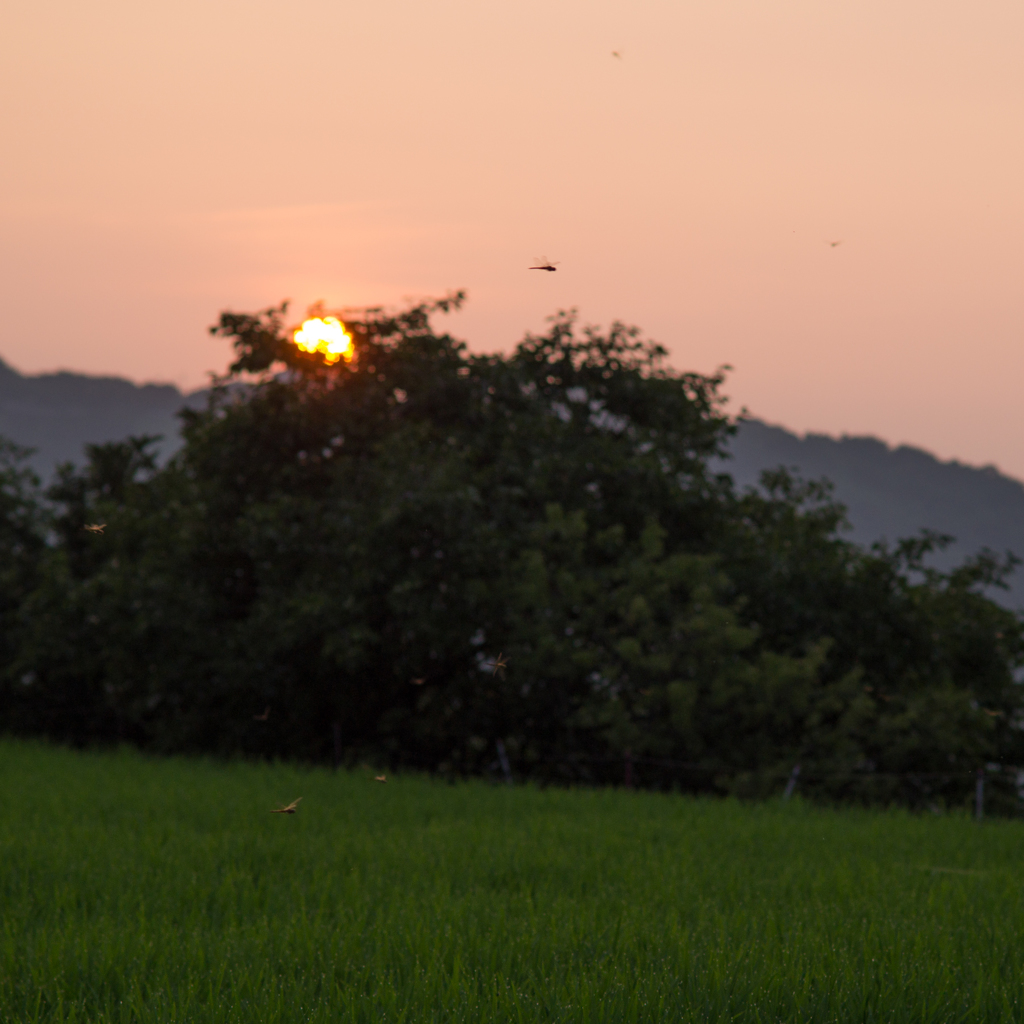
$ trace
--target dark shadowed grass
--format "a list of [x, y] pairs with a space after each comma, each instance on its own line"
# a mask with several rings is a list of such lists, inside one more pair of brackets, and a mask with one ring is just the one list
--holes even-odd
[[[340, 774], [282, 766], [146, 759], [134, 753], [79, 754], [22, 743], [0, 742], [0, 1016], [5, 1021], [463, 1021], [467, 1022], [598, 1021], [1017, 1021], [1023, 1016], [1021, 954], [1024, 944], [1024, 824], [890, 813], [818, 810], [799, 804], [750, 805], [652, 794], [450, 785], [411, 776], [373, 783], [371, 771]], [[294, 817], [268, 812], [300, 795], [304, 799]]]

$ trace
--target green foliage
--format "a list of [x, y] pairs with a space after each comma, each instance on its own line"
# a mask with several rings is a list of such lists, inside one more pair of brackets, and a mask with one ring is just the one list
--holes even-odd
[[0, 438], [0, 667], [5, 668], [13, 665], [17, 656], [22, 623], [21, 611], [25, 600], [37, 584], [40, 559], [43, 554], [46, 518], [38, 500], [39, 480], [25, 464], [31, 452]]
[[[0, 700], [9, 728], [78, 742], [129, 740], [151, 748], [327, 759], [339, 736], [346, 760], [367, 756], [455, 774], [487, 772], [500, 739], [519, 773], [550, 779], [621, 782], [625, 757], [636, 759], [638, 782], [748, 795], [777, 792], [796, 763], [807, 787], [823, 796], [939, 805], [967, 798], [977, 766], [989, 762], [1006, 810], [1016, 805], [1014, 767], [1023, 764], [1020, 689], [1013, 676], [1024, 661], [1022, 621], [980, 594], [1010, 569], [987, 553], [947, 576], [924, 567], [934, 536], [867, 553], [841, 540], [842, 513], [823, 486], [768, 473], [763, 492], [740, 494], [706, 467], [731, 429], [719, 392], [723, 378], [667, 370], [664, 349], [617, 322], [605, 334], [560, 313], [542, 337], [528, 336], [510, 356], [481, 356], [431, 327], [430, 316], [459, 306], [457, 294], [393, 315], [370, 309], [348, 322], [355, 357], [333, 365], [297, 349], [284, 331], [285, 305], [257, 315], [224, 314], [214, 330], [234, 339], [238, 359], [203, 411], [183, 411], [185, 446], [158, 470], [147, 438], [91, 447], [85, 469], [64, 468], [49, 493], [51, 545], [35, 552], [17, 601], [19, 625]], [[102, 536], [83, 530], [93, 521], [108, 524]]]
[[[379, 786], [368, 769], [336, 773], [279, 765], [143, 758], [136, 753], [82, 754], [2, 741], [0, 825], [0, 1020], [31, 1024], [67, 1022], [336, 1022], [340, 1021], [609, 1022], [859, 1021], [924, 1024], [1017, 1022], [1024, 993], [1018, 953], [1024, 940], [1020, 821], [974, 823], [963, 816], [815, 809], [796, 801], [747, 805], [672, 795], [441, 783], [399, 774]], [[294, 817], [268, 813], [298, 796], [304, 797]]]
[[[949, 539], [926, 533], [888, 549], [880, 545], [867, 553], [835, 537], [844, 511], [831, 502], [829, 488], [821, 484], [799, 484], [781, 472], [766, 475], [767, 500], [748, 494], [739, 501], [739, 529], [728, 566], [737, 594], [742, 594], [763, 646], [785, 653], [803, 651], [811, 638], [830, 638], [817, 692], [822, 698], [805, 734], [803, 760], [834, 776], [848, 774], [847, 780], [833, 779], [826, 789], [836, 796], [932, 803], [950, 798], [963, 785], [940, 777], [943, 773], [968, 772], [987, 762], [1000, 778], [995, 788], [1004, 807], [1016, 804], [1016, 765], [1021, 764], [1021, 687], [1015, 680], [1024, 659], [1024, 638], [1020, 617], [983, 596], [979, 588], [1000, 585], [1018, 560], [1009, 555], [1003, 562], [985, 550], [949, 575], [926, 568], [926, 555]], [[914, 779], [884, 778], [916, 772]]]

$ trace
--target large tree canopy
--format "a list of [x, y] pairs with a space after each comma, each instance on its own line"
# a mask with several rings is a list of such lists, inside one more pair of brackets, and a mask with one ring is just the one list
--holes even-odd
[[[617, 322], [605, 334], [559, 313], [541, 337], [527, 336], [511, 355], [477, 355], [431, 326], [431, 316], [462, 301], [457, 295], [394, 315], [371, 309], [350, 320], [353, 358], [330, 364], [290, 342], [283, 306], [256, 315], [224, 314], [215, 330], [234, 339], [237, 359], [202, 412], [183, 411], [185, 445], [165, 467], [155, 465], [146, 438], [89, 448], [86, 468], [64, 467], [49, 496], [53, 511], [47, 522], [9, 469], [5, 528], [24, 555], [7, 601], [2, 708], [8, 727], [76, 741], [126, 739], [154, 748], [328, 758], [338, 736], [345, 756], [453, 772], [486, 771], [500, 740], [518, 772], [551, 779], [621, 780], [623, 753], [631, 751], [641, 781], [750, 794], [771, 792], [797, 763], [819, 791], [870, 799], [960, 799], [976, 766], [1022, 764], [1020, 688], [1013, 678], [1024, 657], [1021, 621], [981, 595], [1009, 569], [987, 553], [950, 575], [928, 571], [924, 560], [935, 536], [865, 553], [842, 539], [843, 514], [824, 487], [769, 473], [763, 492], [736, 494], [729, 479], [707, 469], [731, 430], [720, 393], [722, 377], [671, 371], [662, 348]], [[82, 529], [92, 521], [108, 524], [102, 536]], [[25, 534], [26, 508], [38, 526]]]

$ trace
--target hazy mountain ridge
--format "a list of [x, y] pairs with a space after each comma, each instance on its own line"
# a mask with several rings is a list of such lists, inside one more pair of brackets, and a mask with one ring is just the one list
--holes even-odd
[[162, 435], [161, 453], [166, 456], [180, 444], [177, 411], [185, 405], [203, 404], [205, 392], [197, 391], [187, 395], [171, 384], [136, 384], [123, 378], [90, 376], [65, 371], [36, 375], [22, 375], [0, 359], [0, 434], [21, 445], [35, 450], [29, 461], [44, 480], [50, 477], [56, 464], [63, 461], [82, 462], [84, 443], [119, 440], [129, 435], [154, 434]]
[[[731, 474], [739, 486], [756, 486], [762, 469], [785, 465], [807, 479], [826, 477], [834, 483], [836, 496], [847, 507], [852, 539], [862, 544], [912, 535], [927, 527], [957, 537], [957, 543], [936, 558], [935, 564], [946, 569], [982, 547], [1024, 555], [1024, 483], [1000, 473], [994, 466], [974, 467], [954, 461], [943, 462], [924, 450], [908, 446], [891, 447], [876, 438], [809, 434], [803, 437], [757, 420], [746, 420], [729, 446], [733, 457], [716, 464], [716, 469]], [[65, 371], [31, 376], [21, 374], [0, 360], [0, 434], [35, 451], [30, 462], [45, 481], [59, 461], [83, 461], [83, 445], [143, 434], [163, 434], [162, 455], [169, 455], [180, 443], [177, 411], [185, 405], [200, 406], [205, 400], [204, 390], [185, 394], [171, 384], [137, 385], [123, 378], [88, 376]], [[1024, 571], [1016, 576], [1012, 593], [996, 592], [991, 596], [1011, 606], [1024, 605]]]
[[[716, 464], [717, 469], [729, 473], [739, 486], [756, 486], [761, 470], [784, 465], [806, 479], [828, 478], [834, 485], [836, 498], [847, 507], [852, 539], [863, 544], [917, 534], [924, 527], [955, 536], [957, 542], [934, 559], [934, 565], [946, 569], [985, 546], [1001, 554], [1009, 550], [1024, 557], [1024, 483], [1000, 473], [994, 466], [976, 467], [953, 461], [945, 462], [919, 448], [904, 445], [893, 448], [876, 438], [809, 434], [803, 437], [757, 420], [744, 421], [729, 447], [733, 457]], [[1024, 605], [1024, 566], [1011, 580], [1012, 592], [994, 591], [990, 596], [1012, 606]]]

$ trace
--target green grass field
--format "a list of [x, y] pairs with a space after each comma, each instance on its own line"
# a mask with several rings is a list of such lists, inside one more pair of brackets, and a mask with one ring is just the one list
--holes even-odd
[[[2, 1021], [394, 1021], [532, 1022], [537, 1021], [1015, 1021], [1024, 1019], [1024, 823], [890, 813], [819, 810], [795, 802], [754, 805], [631, 792], [538, 790], [398, 777], [377, 785], [370, 771], [337, 774], [288, 766], [149, 759], [132, 753], [82, 754], [4, 741], [0, 751], [0, 1015]], [[268, 812], [300, 795], [304, 799], [294, 817]]]

